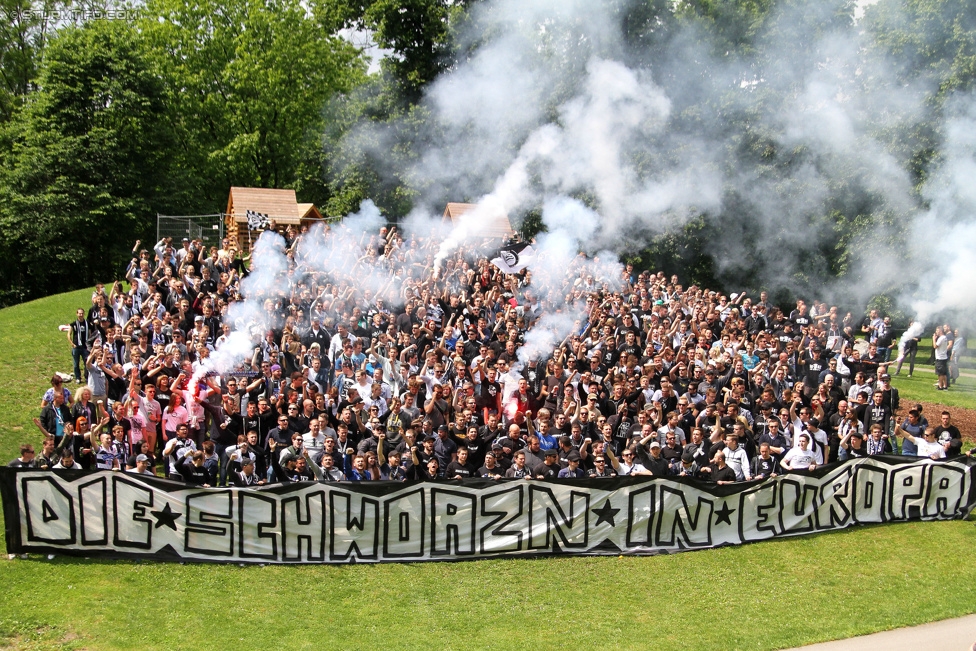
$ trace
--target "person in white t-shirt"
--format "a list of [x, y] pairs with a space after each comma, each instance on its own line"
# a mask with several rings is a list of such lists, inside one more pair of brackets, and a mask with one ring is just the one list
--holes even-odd
[[619, 461], [616, 457], [611, 456], [611, 464], [619, 476], [640, 475], [651, 475], [652, 473], [646, 469], [643, 465], [635, 460], [633, 451], [629, 449], [624, 449], [621, 453]]
[[917, 456], [922, 457], [928, 457], [932, 459], [941, 459], [946, 457], [944, 445], [938, 441], [934, 427], [927, 427], [922, 437], [914, 436], [898, 425], [895, 429], [896, 436], [900, 435], [905, 439], [915, 444], [917, 448]]
[[303, 448], [309, 451], [309, 452], [316, 461], [323, 451], [326, 437], [321, 430], [321, 423], [317, 418], [309, 421], [309, 431], [302, 435], [303, 443]]
[[936, 386], [937, 390], [948, 390], [949, 386], [948, 380], [949, 344], [948, 333], [944, 332], [942, 326], [937, 326], [935, 330], [932, 338], [935, 360], [935, 369], [938, 379]]
[[781, 466], [787, 470], [791, 471], [796, 470], [813, 470], [823, 461], [818, 452], [811, 448], [810, 434], [805, 431], [798, 436], [796, 445], [789, 450], [781, 462]]

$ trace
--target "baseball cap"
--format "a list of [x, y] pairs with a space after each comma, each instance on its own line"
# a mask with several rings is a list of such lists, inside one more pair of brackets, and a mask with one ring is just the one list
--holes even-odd
[[272, 365], [270, 370], [273, 372], [275, 371], [279, 371], [281, 370], [281, 366], [277, 364], [273, 364], [275, 365]]
[[544, 456], [547, 457], [554, 456], [558, 456], [558, 451], [553, 448], [554, 449], [549, 449], [545, 450]]
[[144, 454], [139, 454], [136, 458], [136, 462], [148, 462], [149, 460], [148, 456]]
[[574, 461], [579, 462], [580, 460], [580, 456], [578, 452], [574, 450], [569, 453], [566, 457], [568, 461]]
[[659, 442], [655, 440], [651, 442], [649, 447], [652, 448], [660, 448], [661, 446]]

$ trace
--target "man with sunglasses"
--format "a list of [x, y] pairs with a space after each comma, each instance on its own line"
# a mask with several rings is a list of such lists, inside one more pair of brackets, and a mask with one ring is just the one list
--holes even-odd
[[917, 456], [922, 457], [928, 457], [932, 459], [942, 459], [946, 457], [945, 446], [938, 441], [936, 432], [934, 427], [930, 427], [926, 428], [922, 437], [914, 436], [905, 430], [900, 425], [895, 428], [895, 436], [901, 436], [914, 444], [917, 449]]
[[652, 475], [640, 462], [635, 460], [635, 455], [632, 449], [628, 448], [622, 451], [619, 460], [615, 457], [611, 457], [611, 464], [613, 468], [619, 476], [642, 475]]
[[602, 478], [615, 476], [616, 474], [611, 464], [607, 463], [607, 455], [602, 453], [593, 456], [593, 468], [589, 470], [588, 474], [589, 478]]

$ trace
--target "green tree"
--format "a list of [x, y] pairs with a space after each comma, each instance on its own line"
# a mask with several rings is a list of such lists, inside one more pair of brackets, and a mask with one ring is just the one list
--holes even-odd
[[976, 81], [976, 12], [971, 4], [964, 0], [882, 0], [865, 9], [864, 25], [872, 37], [874, 45], [887, 55], [905, 64], [904, 76], [911, 79], [921, 78], [935, 81], [942, 97], [954, 92], [971, 89]]
[[222, 210], [229, 186], [294, 187], [303, 167], [314, 166], [315, 142], [322, 135], [324, 106], [332, 95], [347, 92], [365, 79], [366, 65], [357, 49], [335, 34], [336, 24], [309, 11], [299, 0], [235, 0], [229, 2], [210, 0], [152, 0], [146, 4], [143, 26], [165, 71], [171, 90], [170, 112], [180, 141], [178, 173], [169, 180], [173, 203], [188, 210]]
[[1, 300], [6, 303], [78, 287], [119, 276], [118, 268], [132, 242], [151, 223], [152, 205], [166, 172], [171, 144], [166, 118], [166, 87], [147, 53], [143, 37], [128, 23], [117, 21], [94, 21], [81, 27], [66, 27], [47, 45], [35, 92], [11, 125], [11, 147], [4, 155], [0, 205], [0, 229], [5, 263], [0, 267]]
[[339, 0], [320, 4], [321, 10], [347, 26], [371, 30], [378, 46], [390, 51], [391, 55], [384, 60], [383, 65], [390, 74], [400, 97], [407, 103], [415, 103], [420, 99], [424, 87], [452, 64], [454, 49], [453, 26], [464, 17], [473, 0]]
[[52, 13], [63, 7], [63, 3], [51, 1], [36, 2], [29, 0], [0, 0], [0, 121], [7, 121], [32, 89], [36, 77], [38, 62], [48, 36], [54, 31]]

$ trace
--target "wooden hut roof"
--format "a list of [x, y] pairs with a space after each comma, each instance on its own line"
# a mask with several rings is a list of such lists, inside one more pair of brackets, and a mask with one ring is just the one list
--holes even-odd
[[322, 220], [323, 218], [321, 213], [313, 203], [299, 203], [298, 208], [301, 221], [314, 220]]
[[[483, 226], [479, 226], [478, 233], [482, 234], [486, 237], [501, 238], [509, 238], [514, 235], [514, 231], [512, 227], [508, 216], [501, 212], [487, 216], [486, 222]], [[477, 204], [463, 203], [456, 203], [452, 202], [447, 204], [444, 214], [444, 219], [450, 219], [455, 225], [461, 216], [475, 208]]]
[[235, 222], [246, 222], [246, 214], [249, 210], [264, 214], [277, 223], [282, 225], [293, 224], [298, 225], [302, 217], [294, 189], [284, 189], [254, 188], [242, 187], [231, 187], [228, 202], [227, 214], [234, 214]]

